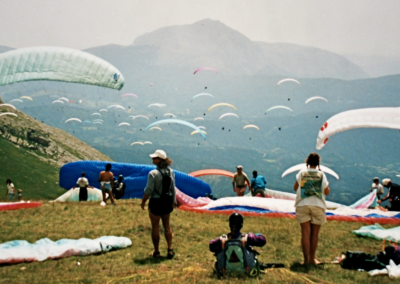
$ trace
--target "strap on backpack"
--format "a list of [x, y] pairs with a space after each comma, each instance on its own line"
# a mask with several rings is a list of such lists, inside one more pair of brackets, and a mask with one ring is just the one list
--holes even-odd
[[227, 239], [227, 235], [222, 235], [220, 238], [221, 242], [221, 246], [223, 250], [225, 248], [225, 244], [228, 238]]
[[242, 234], [242, 240], [241, 238], [242, 244], [243, 245], [241, 246], [246, 247], [247, 243], [247, 239], [248, 235], [246, 234]]

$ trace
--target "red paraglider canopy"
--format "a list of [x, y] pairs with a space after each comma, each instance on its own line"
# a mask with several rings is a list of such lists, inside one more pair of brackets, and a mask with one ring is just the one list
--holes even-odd
[[217, 175], [229, 177], [233, 179], [234, 173], [225, 170], [215, 169], [203, 169], [205, 170], [201, 170], [189, 173], [189, 175], [194, 176], [192, 177], [197, 177], [209, 175]]

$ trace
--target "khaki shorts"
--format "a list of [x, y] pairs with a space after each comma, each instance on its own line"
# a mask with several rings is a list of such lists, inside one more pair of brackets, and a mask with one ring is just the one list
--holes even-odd
[[296, 207], [296, 217], [299, 223], [301, 224], [311, 220], [311, 223], [317, 225], [321, 225], [325, 223], [326, 223], [326, 216], [325, 211], [323, 208], [316, 206], [311, 206], [305, 205], [307, 206], [302, 206]]

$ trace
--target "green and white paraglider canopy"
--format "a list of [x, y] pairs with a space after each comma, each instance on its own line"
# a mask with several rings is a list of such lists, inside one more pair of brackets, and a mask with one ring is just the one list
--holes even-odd
[[106, 61], [88, 53], [68, 48], [42, 46], [38, 47], [23, 48], [14, 50], [0, 54], [0, 86], [26, 81], [43, 80], [68, 82], [95, 85], [113, 89], [120, 90], [124, 84], [124, 78], [118, 69]]

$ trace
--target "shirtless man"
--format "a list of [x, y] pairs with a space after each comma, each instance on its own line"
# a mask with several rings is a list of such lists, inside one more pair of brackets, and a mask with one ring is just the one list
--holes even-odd
[[101, 187], [103, 199], [103, 202], [106, 203], [106, 194], [107, 192], [109, 196], [113, 205], [116, 205], [112, 194], [112, 190], [114, 181], [113, 179], [114, 177], [112, 172], [110, 171], [112, 166], [109, 162], [105, 167], [105, 171], [103, 171], [100, 173], [98, 181], [101, 183]]

